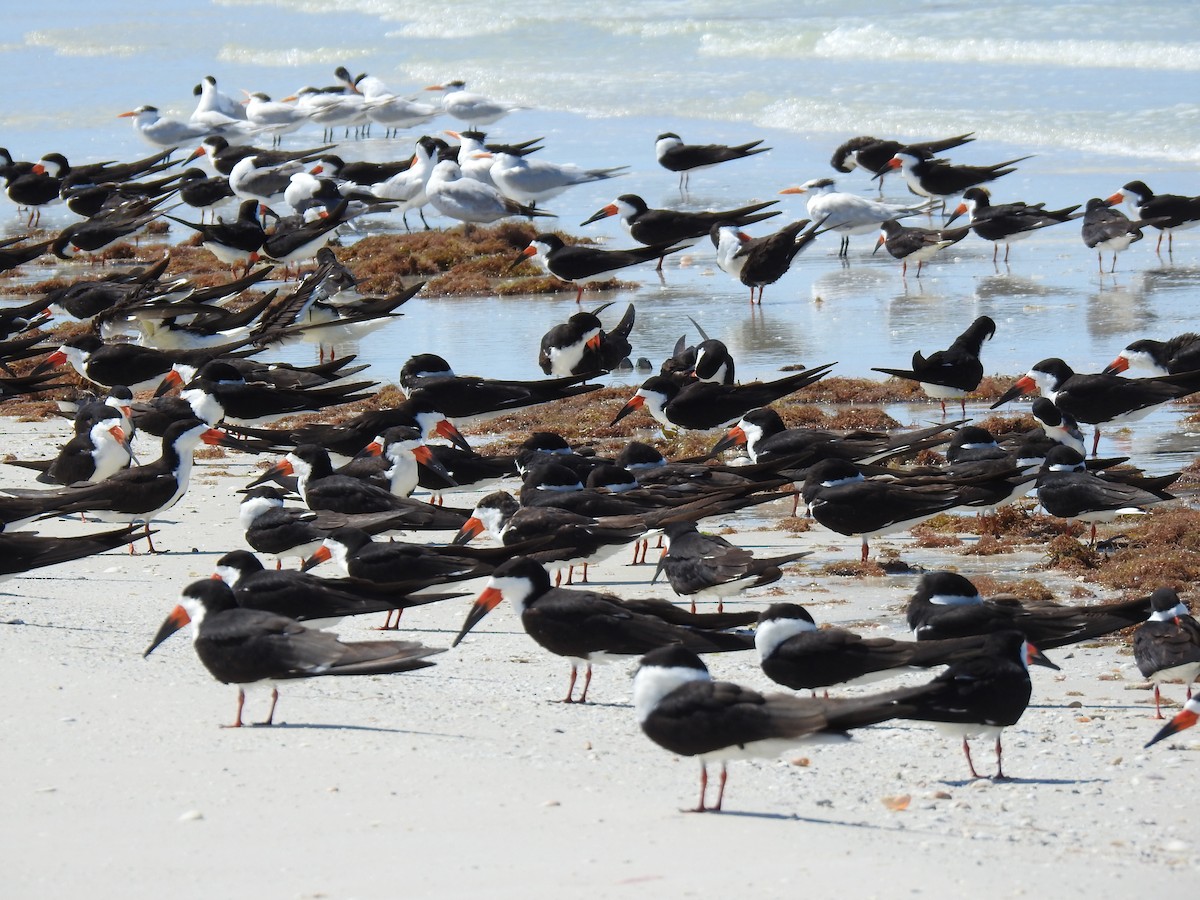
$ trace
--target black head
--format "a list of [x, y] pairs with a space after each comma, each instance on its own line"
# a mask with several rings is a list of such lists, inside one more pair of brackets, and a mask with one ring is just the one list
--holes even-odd
[[225, 554], [216, 561], [216, 568], [228, 568], [236, 570], [242, 576], [264, 570], [262, 563], [254, 554], [246, 550], [236, 550]]
[[982, 597], [976, 587], [965, 577], [956, 573], [945, 571], [926, 572], [919, 580], [914, 593], [914, 599], [921, 599], [928, 600], [935, 597], [944, 597], [968, 599], [974, 602], [982, 602]]
[[769, 606], [761, 612], [758, 618], [758, 624], [768, 621], [784, 620], [789, 619], [799, 620], [815, 625], [816, 623], [806, 609], [799, 604], [791, 603], [776, 603]]
[[643, 656], [639, 665], [639, 669], [653, 667], [658, 668], [689, 669], [708, 674], [707, 668], [698, 655], [678, 644], [673, 644], [653, 650]]
[[1181, 602], [1177, 593], [1173, 588], [1167, 587], [1155, 589], [1150, 596], [1151, 611], [1160, 612], [1174, 610]]

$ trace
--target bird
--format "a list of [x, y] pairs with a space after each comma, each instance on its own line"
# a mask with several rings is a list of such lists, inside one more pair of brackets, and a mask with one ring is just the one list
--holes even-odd
[[994, 320], [984, 314], [976, 318], [966, 330], [956, 338], [947, 350], [938, 350], [926, 357], [919, 350], [914, 352], [910, 370], [879, 368], [873, 366], [872, 370], [900, 378], [918, 382], [927, 396], [940, 400], [943, 417], [946, 413], [945, 399], [959, 398], [965, 416], [965, 395], [978, 388], [984, 373], [980, 357], [983, 342], [994, 337], [996, 326]]
[[180, 391], [180, 397], [189, 403], [197, 417], [215, 424], [223, 421], [235, 425], [257, 425], [296, 414], [316, 411], [366, 399], [370, 395], [362, 392], [374, 386], [376, 382], [362, 381], [311, 388], [279, 386], [267, 381], [249, 380], [232, 364], [219, 358], [203, 364], [198, 372]]
[[465, 82], [458, 78], [441, 84], [427, 86], [425, 90], [442, 92], [442, 110], [449, 115], [466, 123], [473, 129], [493, 124], [514, 111], [527, 108], [519, 105], [465, 90]]
[[307, 628], [294, 619], [274, 613], [239, 607], [232, 588], [220, 579], [204, 579], [184, 587], [178, 604], [166, 618], [143, 657], [147, 656], [169, 636], [191, 622], [193, 626], [193, 646], [201, 662], [218, 681], [238, 686], [237, 714], [231, 727], [242, 727], [246, 685], [269, 679], [272, 684], [270, 709], [262, 725], [272, 725], [278, 696], [277, 681], [320, 676], [379, 675], [415, 671], [435, 664], [427, 658], [443, 650], [408, 641], [371, 641], [344, 643], [334, 635]]
[[1126, 184], [1105, 201], [1109, 205], [1125, 202], [1143, 219], [1153, 219], [1157, 220], [1152, 226], [1160, 231], [1155, 253], [1160, 252], [1163, 234], [1168, 237], [1168, 253], [1173, 252], [1173, 236], [1176, 231], [1190, 229], [1200, 225], [1200, 196], [1186, 196], [1174, 194], [1155, 194], [1143, 181], [1135, 180]]
[[627, 357], [632, 349], [628, 339], [635, 322], [635, 309], [631, 303], [618, 323], [610, 332], [605, 330], [598, 317], [610, 304], [605, 304], [592, 311], [575, 313], [566, 322], [554, 326], [543, 335], [540, 342], [538, 364], [545, 374], [562, 378], [580, 375], [589, 376], [614, 369], [622, 358]]
[[987, 188], [973, 187], [963, 192], [962, 200], [945, 223], [948, 227], [960, 215], [967, 214], [972, 228], [978, 237], [994, 242], [993, 262], [996, 262], [999, 247], [1002, 242], [1006, 249], [1004, 260], [1007, 264], [1011, 243], [1027, 237], [1037, 230], [1081, 217], [1078, 204], [1056, 210], [1044, 210], [1044, 203], [1030, 205], [1020, 202], [992, 205]]
[[[542, 647], [571, 661], [571, 674], [565, 703], [586, 703], [594, 663], [614, 661], [610, 657], [639, 656], [657, 647], [676, 644], [697, 652], [726, 652], [750, 649], [753, 645], [751, 637], [722, 630], [738, 619], [721, 614], [683, 615], [668, 603], [670, 617], [694, 623], [691, 627], [641, 610], [610, 594], [553, 587], [543, 564], [520, 555], [496, 567], [473, 605], [452, 647], [457, 645], [500, 602], [506, 598], [518, 614], [527, 633]], [[586, 666], [584, 683], [579, 699], [573, 699], [579, 665]], [[716, 631], [703, 626], [707, 622], [717, 622]]]
[[554, 217], [555, 214], [533, 208], [506, 197], [496, 187], [464, 177], [459, 164], [452, 160], [444, 159], [433, 166], [425, 186], [425, 192], [430, 204], [444, 215], [465, 223], [489, 224], [503, 218], [519, 215], [529, 217]]
[[599, 384], [585, 384], [586, 376], [572, 375], [550, 380], [525, 381], [490, 379], [477, 376], [460, 376], [455, 374], [446, 360], [435, 354], [419, 354], [408, 359], [400, 370], [400, 383], [410, 397], [415, 394], [425, 399], [451, 419], [464, 423], [476, 423], [498, 415], [587, 393], [600, 388]]
[[[674, 754], [697, 758], [700, 763], [700, 800], [692, 812], [720, 812], [727, 780], [726, 762], [731, 759], [775, 756], [806, 741], [843, 742], [849, 739], [848, 731], [907, 715], [917, 709], [916, 702], [929, 690], [925, 685], [881, 694], [847, 699], [800, 698], [779, 693], [763, 694], [730, 682], [713, 681], [704, 663], [688, 648], [675, 645], [655, 649], [642, 657], [633, 682], [633, 706], [642, 730], [652, 741]], [[716, 802], [706, 806], [709, 762], [721, 763]]]
[[1163, 718], [1160, 703], [1160, 682], [1182, 679], [1186, 688], [1187, 701], [1192, 699], [1192, 684], [1200, 673], [1200, 625], [1172, 587], [1157, 588], [1150, 596], [1151, 616], [1134, 632], [1133, 641], [1134, 660], [1142, 676], [1151, 680], [1154, 685], [1154, 695], [1157, 719]]
[[890, 204], [871, 200], [852, 193], [836, 190], [836, 182], [830, 178], [810, 179], [799, 186], [780, 190], [781, 195], [808, 194], [807, 211], [810, 219], [820, 222], [823, 230], [836, 232], [842, 237], [838, 257], [848, 256], [849, 240], [852, 235], [865, 234], [876, 231], [884, 221], [895, 220], [927, 211], [929, 207], [928, 203], [913, 205]]
[[82, 482], [97, 483], [127, 467], [131, 459], [127, 436], [121, 425], [121, 412], [110, 407], [104, 407], [104, 412], [88, 412], [76, 421], [76, 435], [61, 447], [54, 459], [34, 462], [11, 461], [11, 464], [39, 470], [38, 481], [47, 484], [67, 485]]
[[824, 230], [819, 222], [807, 231], [803, 231], [809, 220], [796, 221], [772, 234], [753, 239], [734, 226], [722, 223], [714, 224], [709, 236], [717, 250], [718, 266], [750, 288], [750, 302], [754, 304], [754, 291], [758, 288], [758, 302], [761, 306], [764, 285], [775, 283], [789, 270], [794, 259], [803, 250]]
[[685, 144], [679, 136], [671, 131], [658, 135], [655, 144], [655, 153], [658, 163], [668, 171], [680, 173], [680, 190], [685, 193], [690, 173], [694, 170], [714, 166], [721, 163], [747, 158], [756, 154], [766, 152], [771, 148], [761, 147], [762, 139], [738, 145], [707, 144], [697, 145]]
[[581, 302], [583, 290], [586, 284], [611, 280], [616, 270], [651, 261], [686, 249], [692, 245], [659, 244], [622, 250], [607, 250], [575, 244], [568, 245], [556, 234], [542, 233], [535, 236], [530, 243], [512, 263], [509, 268], [513, 268], [529, 258], [547, 273], [577, 287], [576, 303]]
[[[584, 226], [611, 216], [619, 216], [622, 227], [636, 241], [645, 245], [673, 245], [683, 241], [708, 235], [715, 224], [725, 222], [740, 228], [780, 215], [780, 210], [767, 210], [779, 201], [760, 202], [729, 210], [696, 212], [652, 208], [638, 195], [624, 193], [580, 224]], [[664, 257], [660, 257], [657, 269], [661, 269]]]
[[992, 405], [992, 410], [1021, 395], [1037, 392], [1053, 402], [1058, 409], [1078, 422], [1095, 426], [1092, 450], [1094, 456], [1097, 451], [1101, 424], [1135, 421], [1147, 415], [1156, 406], [1200, 391], [1200, 371], [1145, 378], [1125, 378], [1109, 374], [1078, 374], [1062, 359], [1055, 357], [1039, 361]]
[[906, 622], [918, 641], [949, 639], [990, 634], [999, 631], [1018, 630], [1042, 651], [1091, 639], [1144, 622], [1151, 612], [1150, 597], [1090, 606], [1069, 606], [1047, 601], [1024, 601], [1010, 595], [999, 595], [985, 599], [971, 581], [960, 574], [946, 571], [933, 571], [921, 575], [906, 610]]
[[216, 224], [202, 224], [189, 222], [170, 215], [166, 217], [200, 234], [201, 245], [211, 252], [219, 261], [231, 267], [243, 266], [248, 274], [251, 263], [257, 261], [267, 236], [258, 217], [259, 200], [246, 199], [240, 204], [236, 220], [229, 223], [218, 217]]
[[706, 430], [726, 426], [735, 422], [748, 410], [766, 405], [812, 384], [824, 377], [836, 362], [802, 370], [773, 381], [730, 385], [694, 381], [683, 388], [673, 379], [662, 376], [653, 376], [645, 381], [611, 421], [613, 425], [635, 411], [644, 408], [667, 430]]
[[945, 203], [948, 198], [962, 193], [967, 189], [993, 180], [1015, 171], [1014, 164], [1030, 158], [1025, 156], [986, 166], [954, 165], [946, 160], [935, 158], [933, 152], [909, 146], [897, 151], [887, 165], [893, 169], [900, 169], [911, 191], [915, 194]]
[[1117, 254], [1128, 248], [1131, 243], [1141, 240], [1143, 236], [1141, 229], [1154, 223], [1153, 221], [1141, 219], [1134, 221], [1119, 210], [1113, 209], [1107, 201], [1099, 198], [1090, 198], [1085, 205], [1085, 212], [1082, 218], [1081, 238], [1087, 247], [1097, 250], [1099, 271], [1103, 276], [1102, 252], [1107, 249], [1113, 253], [1113, 261], [1109, 273], [1115, 272]]
[[132, 525], [113, 530], [72, 537], [52, 537], [17, 531], [6, 531], [0, 524], [0, 581], [5, 581], [36, 569], [73, 561], [115, 549], [133, 540], [137, 527]]
[[693, 521], [669, 523], [663, 531], [668, 546], [661, 556], [651, 583], [655, 583], [660, 574], [664, 574], [676, 595], [690, 599], [692, 612], [696, 611], [696, 598], [719, 597], [718, 612], [723, 611], [723, 599], [749, 589], [775, 583], [783, 577], [781, 566], [810, 555], [812, 551], [800, 551], [769, 558], [756, 558], [752, 551], [738, 547], [719, 535], [700, 532]]
[[1027, 707], [1033, 690], [1027, 667], [1029, 658], [1036, 649], [1020, 631], [997, 631], [986, 637], [983, 648], [975, 655], [952, 664], [928, 685], [932, 690], [914, 701], [916, 711], [904, 717], [916, 720], [936, 722], [942, 731], [962, 736], [962, 746], [972, 778], [980, 778], [971, 758], [968, 739], [973, 736], [994, 736], [997, 768], [994, 780], [1003, 780], [1001, 735], [1004, 728], [1016, 724]]
[[917, 262], [917, 277], [919, 278], [923, 264], [940, 251], [960, 241], [970, 233], [970, 226], [954, 228], [931, 229], [904, 226], [892, 219], [881, 224], [881, 233], [878, 239], [873, 254], [883, 245], [892, 257], [902, 261], [902, 276], [906, 274], [909, 260]]
[[1048, 452], [1037, 478], [1037, 495], [1040, 504], [1049, 515], [1091, 523], [1091, 544], [1095, 543], [1097, 522], [1110, 522], [1118, 516], [1144, 513], [1150, 507], [1176, 498], [1164, 490], [1148, 490], [1135, 485], [1101, 477], [1086, 471], [1084, 457], [1074, 449], [1059, 445]]
[[950, 510], [964, 502], [960, 487], [948, 482], [917, 485], [867, 479], [857, 465], [847, 460], [825, 459], [811, 466], [807, 471], [801, 492], [810, 514], [818, 523], [840, 534], [862, 537], [861, 561], [865, 563], [869, 555], [869, 538], [908, 529], [931, 517]]
[[173, 149], [185, 144], [190, 144], [208, 135], [222, 127], [221, 122], [215, 125], [204, 123], [195, 124], [161, 116], [157, 107], [150, 105], [142, 105], [130, 111], [121, 113], [118, 117], [131, 118], [134, 132], [146, 142], [158, 148]]
[[522, 204], [533, 206], [558, 196], [570, 187], [608, 179], [623, 174], [627, 166], [587, 169], [571, 164], [559, 164], [540, 159], [500, 152], [494, 154], [491, 169], [491, 176], [495, 185], [505, 195]]
[[1200, 334], [1187, 332], [1163, 341], [1142, 338], [1127, 345], [1103, 371], [1105, 375], [1117, 374], [1133, 369], [1147, 372], [1155, 376], [1175, 374], [1200, 370]]
[[894, 140], [879, 139], [872, 136], [859, 136], [851, 138], [837, 147], [831, 159], [831, 166], [839, 172], [848, 173], [859, 167], [875, 175], [885, 175], [892, 170], [889, 164], [896, 153], [906, 147], [933, 154], [942, 152], [975, 140], [972, 132], [944, 139], [925, 142], [902, 143]]

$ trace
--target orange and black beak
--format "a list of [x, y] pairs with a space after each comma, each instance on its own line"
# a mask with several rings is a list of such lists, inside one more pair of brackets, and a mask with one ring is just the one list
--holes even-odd
[[421, 445], [413, 450], [413, 455], [417, 462], [434, 472], [454, 486], [458, 484], [453, 478], [451, 474], [434, 454], [430, 448], [425, 445]]
[[618, 207], [614, 204], [609, 204], [596, 212], [585, 221], [581, 223], [581, 227], [600, 220], [604, 218], [614, 216], [618, 214]]
[[61, 365], [67, 362], [67, 356], [60, 348], [49, 355], [31, 371], [30, 377], [36, 376], [53, 368]]
[[176, 387], [182, 386], [183, 382], [182, 376], [176, 370], [172, 369], [163, 378], [156, 390], [154, 396], [157, 398], [163, 396]]
[[318, 565], [331, 559], [332, 553], [326, 546], [322, 545], [305, 560], [301, 567], [301, 572], [307, 572]]
[[1104, 200], [1105, 203], [1110, 207], [1124, 202], [1125, 196], [1122, 191], [1118, 191]]
[[714, 456], [730, 448], [737, 446], [744, 446], [747, 442], [747, 437], [741, 426], [734, 426], [729, 430], [725, 436], [720, 439], [710, 452], [710, 456]]
[[644, 406], [645, 402], [645, 398], [640, 394], [635, 394], [622, 408], [611, 422], [610, 427], [615, 424], [628, 415]]
[[204, 444], [212, 446], [218, 446], [250, 452], [258, 452], [251, 445], [217, 428], [210, 428], [200, 436]]
[[1147, 748], [1177, 733], [1195, 725], [1200, 716], [1200, 703], [1195, 700], [1189, 700], [1183, 709], [1154, 736], [1150, 741], [1145, 744]]
[[188, 614], [182, 605], [177, 605], [163, 622], [150, 646], [143, 652], [143, 658], [147, 657], [164, 641], [191, 621]]
[[965, 203], [960, 203], [954, 210], [944, 224], [945, 226], [949, 226], [951, 224], [960, 216], [968, 212], [967, 207]]
[[476, 536], [480, 534], [485, 530], [482, 521], [478, 518], [472, 515], [463, 525], [453, 540], [451, 544], [460, 546], [466, 544]]
[[202, 146], [193, 151], [190, 155], [185, 162], [190, 161], [204, 155], [205, 153], [205, 148]]
[[469, 444], [453, 423], [448, 420], [444, 419], [434, 427], [434, 433], [448, 440], [454, 445], [468, 452], [473, 452]]
[[537, 253], [537, 249], [532, 244], [523, 250], [512, 262], [505, 271], [510, 271], [516, 268], [523, 263], [526, 259], [534, 257]]
[[269, 481], [273, 481], [282, 476], [289, 476], [294, 475], [294, 470], [290, 461], [284, 459], [270, 468], [247, 486], [247, 489], [252, 488]]
[[1026, 660], [1028, 665], [1036, 665], [1046, 667], [1055, 670], [1060, 670], [1060, 667], [1043, 654], [1040, 650], [1030, 642], [1026, 641]]
[[502, 601], [502, 592], [497, 588], [488, 585], [481, 593], [474, 603], [460, 632], [453, 642], [451, 647], [456, 647], [471, 630], [477, 624]]
[[1023, 376], [996, 401], [990, 408], [995, 409], [1004, 404], [1020, 396], [1031, 393], [1037, 390], [1036, 382], [1030, 376]]
[[1119, 356], [1103, 369], [1103, 374], [1109, 375], [1122, 373], [1129, 368], [1129, 360], [1123, 356]]

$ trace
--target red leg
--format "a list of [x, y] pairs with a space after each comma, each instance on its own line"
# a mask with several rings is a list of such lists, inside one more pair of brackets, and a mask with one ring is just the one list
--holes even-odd
[[585, 562], [583, 565], [583, 570], [582, 583], [588, 583], [588, 566], [589, 564]]
[[[1160, 701], [1161, 701], [1160, 692], [1160, 687], [1158, 683], [1155, 683], [1154, 688], [1154, 695], [1156, 711], [1156, 718], [1160, 720], [1164, 718], [1161, 712]], [[1190, 698], [1190, 689], [1189, 691], [1189, 700]]]
[[727, 780], [727, 768], [726, 763], [722, 762], [717, 801], [715, 805], [710, 809], [713, 811], [720, 811], [722, 808], [723, 796]]
[[273, 718], [279, 694], [277, 688], [272, 687], [271, 702], [267, 718], [260, 724], [267, 726], [273, 725]]
[[568, 574], [566, 582], [568, 586], [569, 585], [573, 584], [573, 575], [574, 565], [570, 565], [568, 570]]
[[1005, 780], [1006, 778], [1002, 770], [1002, 754], [1001, 737], [997, 735], [995, 743], [995, 749], [997, 764], [997, 770], [995, 780]]
[[245, 699], [245, 694], [243, 688], [238, 688], [238, 696], [235, 722], [231, 725], [220, 727], [227, 728], [239, 728], [243, 726], [242, 715]]
[[1098, 444], [1100, 437], [1100, 431], [1098, 425], [1094, 430], [1094, 435], [1092, 453], [1093, 457], [1097, 456], [1098, 450]]
[[578, 703], [586, 703], [588, 690], [592, 679], [592, 666], [589, 662], [586, 667], [584, 685]]
[[562, 576], [561, 569], [557, 569], [555, 579], [555, 587], [559, 587], [561, 584]]
[[869, 555], [869, 547], [867, 539], [865, 537], [862, 539], [861, 560], [862, 563], [866, 563]]
[[964, 737], [962, 743], [962, 748], [966, 757], [971, 775], [975, 778], [979, 778], [981, 777], [975, 769], [971, 758], [969, 745], [966, 737]]
[[565, 703], [573, 703], [573, 692], [577, 677], [577, 664], [572, 661], [567, 695], [562, 702]]
[[698, 805], [693, 809], [688, 811], [701, 813], [706, 811], [705, 800], [708, 779], [707, 774], [707, 765], [701, 762], [700, 787], [700, 796]]

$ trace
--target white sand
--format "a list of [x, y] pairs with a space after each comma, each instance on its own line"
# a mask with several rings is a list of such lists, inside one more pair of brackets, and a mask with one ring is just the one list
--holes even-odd
[[[569, 665], [533, 644], [506, 605], [487, 618], [459, 648], [437, 657], [438, 666], [409, 676], [316, 679], [284, 685], [275, 728], [222, 729], [234, 714], [234, 689], [215, 682], [197, 661], [184, 630], [143, 661], [141, 653], [186, 583], [210, 574], [216, 557], [244, 544], [236, 526], [237, 490], [257, 468], [247, 456], [199, 463], [191, 490], [160, 528], [158, 557], [112, 553], [8, 582], [0, 602], [0, 720], [5, 738], [0, 780], [1, 893], [6, 897], [636, 897], [731, 896], [964, 897], [1191, 896], [1200, 856], [1193, 816], [1200, 788], [1184, 766], [1200, 743], [1190, 733], [1143, 751], [1157, 727], [1128, 652], [1112, 646], [1051, 652], [1064, 671], [1034, 670], [1034, 705], [1005, 737], [1007, 783], [970, 780], [957, 742], [915, 722], [870, 728], [844, 746], [801, 748], [779, 761], [732, 762], [724, 815], [682, 815], [697, 800], [697, 764], [662, 751], [641, 734], [628, 701], [633, 663], [598, 668], [587, 707], [560, 704]], [[913, 576], [816, 582], [801, 563], [777, 588], [825, 621], [898, 634]], [[747, 531], [733, 539], [766, 553], [812, 546], [811, 567], [857, 555], [858, 543], [816, 528], [800, 538], [777, 531]], [[402, 636], [448, 647], [471, 604], [468, 597], [409, 611]], [[627, 568], [625, 554], [594, 570], [596, 584], [625, 596], [648, 595], [651, 567]], [[66, 427], [5, 423], [6, 447], [20, 458], [40, 456]], [[715, 676], [771, 690], [752, 653], [708, 657]], [[1024, 561], [953, 557], [965, 574], [1013, 570]], [[377, 616], [342, 624], [343, 639], [379, 638]], [[904, 547], [907, 562], [939, 565], [935, 552]], [[981, 772], [994, 766], [990, 745], [978, 740], [974, 755]], [[44, 533], [75, 533], [94, 526], [52, 521]], [[267, 697], [250, 694], [248, 720], [263, 717]], [[882, 798], [911, 796], [907, 811], [890, 811]], [[23, 483], [29, 473], [6, 466], [4, 484]], [[756, 608], [776, 598], [770, 590], [743, 603]]]

